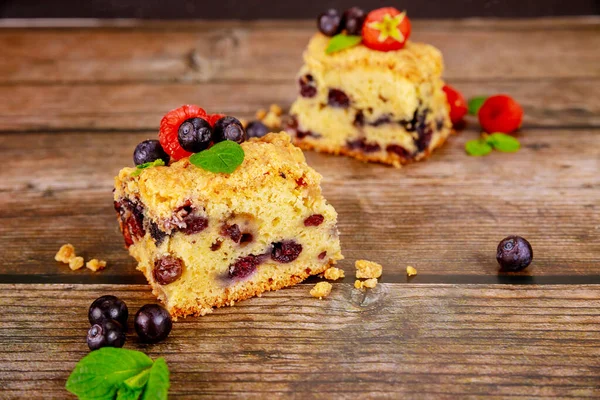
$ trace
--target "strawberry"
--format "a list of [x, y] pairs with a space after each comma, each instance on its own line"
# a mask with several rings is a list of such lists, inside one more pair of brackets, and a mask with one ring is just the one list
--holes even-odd
[[450, 116], [452, 124], [456, 124], [460, 122], [466, 114], [468, 110], [467, 104], [462, 94], [455, 89], [449, 85], [445, 85], [442, 90], [446, 93], [447, 100], [450, 106]]
[[515, 131], [520, 128], [523, 118], [523, 110], [519, 104], [508, 95], [496, 95], [488, 98], [483, 104], [479, 110], [478, 115], [479, 121], [484, 131], [490, 133], [495, 132], [510, 133]]
[[403, 48], [410, 35], [411, 29], [410, 21], [406, 15], [406, 12], [401, 12], [392, 7], [386, 7], [371, 11], [366, 18], [362, 30], [363, 44], [368, 47], [374, 50], [386, 52]]
[[185, 151], [180, 145], [178, 139], [178, 131], [181, 124], [188, 119], [198, 117], [207, 120], [207, 114], [205, 110], [195, 105], [184, 105], [167, 113], [162, 119], [160, 123], [159, 140], [162, 147], [173, 159], [178, 160], [191, 155], [192, 153]]
[[220, 119], [226, 116], [222, 114], [213, 114], [208, 116], [207, 120], [211, 126], [212, 127], [214, 127], [215, 123]]

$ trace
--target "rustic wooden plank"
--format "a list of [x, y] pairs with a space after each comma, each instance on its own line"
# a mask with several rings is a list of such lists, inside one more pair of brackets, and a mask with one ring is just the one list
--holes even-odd
[[[171, 397], [213, 397], [237, 395], [243, 397], [288, 396], [303, 398], [371, 398], [375, 397], [444, 398], [488, 396], [495, 398], [575, 397], [587, 398], [600, 396], [598, 384], [600, 331], [598, 327], [600, 290], [597, 285], [561, 286], [520, 286], [383, 284], [364, 294], [348, 284], [335, 284], [331, 297], [320, 301], [309, 296], [310, 285], [302, 285], [239, 303], [204, 317], [179, 320], [167, 341], [151, 346], [138, 344], [131, 330], [125, 347], [142, 350], [152, 357], [165, 357], [172, 373]], [[0, 285], [0, 347], [0, 398], [37, 397], [65, 399], [64, 382], [77, 361], [86, 354], [87, 306], [99, 295], [113, 293], [126, 301], [131, 311], [154, 300], [146, 286], [70, 285]]]
[[[187, 103], [200, 104], [211, 112], [221, 112], [245, 118], [252, 118], [257, 110], [276, 103], [286, 108], [292, 103], [297, 95], [296, 83], [290, 74], [288, 82], [276, 83], [210, 83], [196, 84], [184, 83], [80, 85], [75, 86], [58, 84], [40, 86], [32, 85], [0, 86], [0, 103], [5, 104], [0, 110], [0, 130], [9, 131], [34, 130], [156, 130], [160, 120], [166, 111]], [[525, 127], [581, 127], [600, 126], [600, 79], [559, 79], [555, 80], [527, 81], [451, 82], [467, 96], [508, 93], [523, 105], [525, 112]]]
[[[198, 82], [232, 80], [252, 80], [260, 82], [291, 80], [301, 64], [301, 55], [309, 37], [315, 32], [314, 21], [285, 22], [263, 21], [253, 23], [201, 21], [190, 23], [129, 23], [125, 26], [73, 30], [55, 29], [0, 29], [0, 83], [161, 81]], [[600, 46], [600, 18], [591, 17], [586, 19], [549, 19], [541, 22], [489, 21], [415, 21], [412, 38], [438, 46], [446, 56], [446, 76], [450, 79], [499, 79], [563, 77], [579, 77], [598, 78], [600, 74], [600, 54], [596, 51]]]
[[[532, 242], [536, 260], [528, 273], [537, 276], [564, 275], [600, 275], [600, 214], [598, 210], [600, 195], [600, 136], [597, 130], [526, 129], [520, 136], [524, 148], [517, 154], [495, 154], [482, 158], [467, 157], [463, 149], [466, 141], [477, 136], [476, 132], [468, 131], [456, 136], [427, 162], [411, 165], [399, 170], [377, 165], [367, 165], [351, 159], [306, 152], [309, 163], [324, 175], [323, 187], [325, 195], [338, 211], [343, 249], [347, 259], [341, 265], [351, 274], [354, 259], [365, 258], [382, 262], [395, 281], [405, 281], [405, 265], [414, 265], [422, 275], [496, 275], [495, 247], [500, 239], [511, 233], [521, 234]], [[0, 239], [3, 244], [0, 260], [3, 274], [63, 274], [71, 279], [78, 276], [140, 276], [134, 270], [134, 263], [124, 250], [112, 207], [112, 180], [121, 166], [131, 165], [132, 150], [139, 141], [154, 136], [155, 132], [131, 133], [74, 133], [55, 134], [0, 134], [0, 147], [4, 156], [0, 177]], [[53, 261], [54, 252], [65, 242], [71, 242], [88, 257], [99, 257], [109, 262], [109, 268], [100, 274], [80, 271], [73, 272]]]

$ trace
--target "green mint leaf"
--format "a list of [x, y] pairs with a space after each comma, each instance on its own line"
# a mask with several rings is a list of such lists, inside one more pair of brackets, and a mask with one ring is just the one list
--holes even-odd
[[477, 97], [470, 98], [468, 101], [468, 113], [471, 115], [477, 115], [479, 110], [487, 98], [487, 96], [475, 96]]
[[116, 400], [138, 400], [140, 397], [143, 391], [143, 387], [141, 388], [133, 389], [123, 385], [118, 389], [117, 394]]
[[503, 152], [517, 152], [520, 148], [520, 143], [517, 139], [512, 136], [502, 133], [493, 133], [487, 137], [486, 142], [490, 145], [496, 150]]
[[164, 400], [168, 398], [168, 390], [170, 385], [169, 380], [169, 371], [164, 358], [157, 358], [152, 367], [146, 387], [142, 396], [142, 400]]
[[492, 146], [485, 141], [487, 140], [481, 139], [477, 139], [469, 141], [465, 144], [465, 149], [468, 154], [472, 156], [484, 156], [488, 154], [492, 151]]
[[241, 165], [244, 159], [245, 154], [241, 146], [235, 142], [226, 140], [216, 144], [209, 149], [192, 155], [189, 160], [193, 165], [214, 173], [231, 173], [235, 171], [239, 165]]
[[339, 34], [332, 37], [329, 42], [328, 46], [325, 53], [330, 54], [358, 45], [362, 40], [362, 36], [356, 36], [343, 34]]
[[76, 367], [67, 380], [66, 389], [80, 398], [89, 399], [113, 399], [124, 382], [130, 378], [135, 377], [153, 366], [152, 360], [142, 352], [117, 348], [106, 347], [91, 352], [77, 363]]
[[163, 160], [162, 159], [158, 159], [152, 162], [149, 162], [142, 164], [136, 166], [136, 170], [130, 174], [133, 177], [140, 175], [143, 170], [147, 168], [158, 166], [164, 166], [165, 164]]

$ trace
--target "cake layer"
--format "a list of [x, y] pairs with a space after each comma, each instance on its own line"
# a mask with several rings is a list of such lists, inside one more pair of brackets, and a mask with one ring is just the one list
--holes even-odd
[[134, 168], [123, 168], [115, 182], [115, 204], [130, 253], [138, 262], [138, 269], [144, 273], [154, 291], [174, 317], [192, 314], [205, 314], [215, 307], [225, 306], [268, 290], [274, 290], [300, 282], [308, 276], [321, 273], [342, 258], [336, 224], [337, 214], [322, 196], [319, 184], [322, 177], [308, 166], [300, 149], [293, 146], [287, 134], [268, 134], [263, 139], [253, 139], [242, 144], [245, 154], [244, 162], [233, 174], [215, 174], [196, 167], [186, 158], [167, 166], [145, 169], [138, 177], [131, 176]]

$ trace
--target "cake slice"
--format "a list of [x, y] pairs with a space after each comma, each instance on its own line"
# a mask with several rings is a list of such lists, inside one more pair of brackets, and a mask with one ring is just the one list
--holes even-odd
[[[322, 152], [347, 155], [365, 161], [379, 162], [396, 166], [426, 158], [436, 148], [442, 145], [452, 130], [447, 99], [442, 89], [444, 85], [442, 78], [443, 62], [441, 52], [432, 46], [407, 40], [410, 29], [409, 23], [404, 35], [399, 31], [393, 34], [402, 38], [404, 42], [396, 42], [390, 37], [381, 43], [377, 42], [379, 32], [374, 30], [386, 21], [399, 21], [408, 24], [406, 15], [392, 8], [385, 8], [370, 12], [362, 29], [362, 43], [333, 53], [328, 49], [333, 39], [322, 33], [315, 34], [310, 41], [303, 57], [305, 62], [298, 75], [299, 96], [290, 109], [291, 120], [286, 129], [293, 137], [294, 143], [304, 149], [314, 149]], [[343, 29], [350, 30], [363, 21], [359, 21], [332, 31], [321, 30], [331, 36]], [[370, 18], [383, 19], [370, 22]], [[404, 25], [398, 25], [398, 29], [404, 29]], [[360, 31], [352, 34], [360, 35]]]
[[275, 290], [296, 284], [309, 276], [322, 273], [342, 258], [338, 236], [336, 210], [322, 197], [320, 185], [321, 176], [306, 164], [302, 151], [293, 145], [286, 133], [272, 133], [260, 138], [253, 138], [240, 144], [244, 154], [243, 162], [231, 173], [216, 173], [197, 167], [185, 156], [169, 165], [146, 168], [123, 168], [115, 179], [114, 203], [129, 252], [138, 262], [137, 269], [144, 273], [155, 294], [165, 305], [173, 317], [206, 314], [216, 307], [230, 305], [269, 290]]

